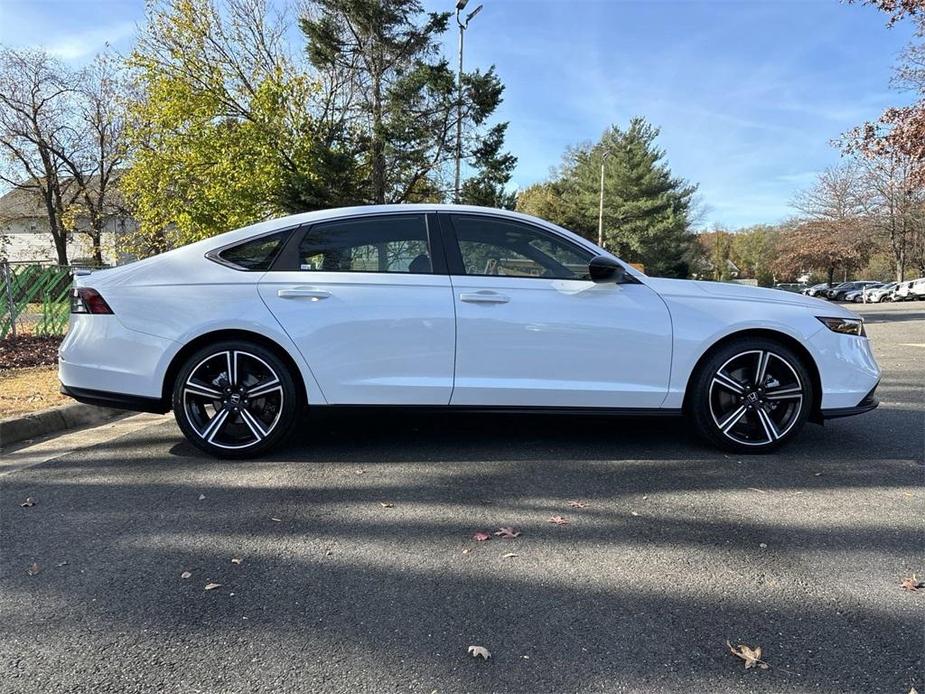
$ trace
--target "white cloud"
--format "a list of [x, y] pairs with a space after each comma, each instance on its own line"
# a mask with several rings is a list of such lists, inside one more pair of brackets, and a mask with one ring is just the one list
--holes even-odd
[[108, 26], [88, 28], [66, 35], [54, 38], [47, 44], [43, 46], [49, 53], [67, 61], [79, 60], [95, 53], [107, 44], [113, 45], [131, 36], [135, 30], [135, 23], [131, 21], [122, 21]]

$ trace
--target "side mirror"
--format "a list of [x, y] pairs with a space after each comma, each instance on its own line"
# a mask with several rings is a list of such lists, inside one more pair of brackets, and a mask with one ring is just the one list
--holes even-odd
[[622, 283], [625, 278], [625, 268], [610, 256], [595, 256], [589, 263], [589, 275], [591, 280], [596, 283]]

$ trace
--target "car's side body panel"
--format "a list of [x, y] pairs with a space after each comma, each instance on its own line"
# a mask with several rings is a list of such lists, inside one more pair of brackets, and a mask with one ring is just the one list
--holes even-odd
[[[457, 334], [456, 378], [452, 401], [453, 405], [482, 405], [658, 408], [664, 401], [668, 386], [671, 360], [671, 320], [663, 301], [652, 290], [643, 284], [599, 285], [586, 281], [501, 277], [452, 276], [456, 298]], [[480, 293], [504, 297], [504, 303], [468, 302], [465, 297]]]
[[[388, 404], [445, 405], [449, 403], [453, 384], [453, 363], [455, 351], [455, 322], [450, 281], [446, 275], [420, 275], [320, 272], [310, 274], [295, 272], [268, 272], [259, 284], [260, 295], [307, 362], [311, 364], [327, 404]], [[304, 292], [313, 296], [280, 296], [280, 292]]]

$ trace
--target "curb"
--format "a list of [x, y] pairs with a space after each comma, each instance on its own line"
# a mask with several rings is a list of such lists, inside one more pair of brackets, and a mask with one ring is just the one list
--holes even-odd
[[77, 428], [100, 424], [131, 413], [121, 410], [76, 403], [51, 408], [37, 412], [0, 420], [0, 448], [22, 441]]

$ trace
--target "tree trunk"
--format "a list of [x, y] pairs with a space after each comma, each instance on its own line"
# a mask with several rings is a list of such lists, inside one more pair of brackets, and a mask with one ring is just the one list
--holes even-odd
[[373, 118], [371, 147], [372, 169], [371, 183], [372, 189], [372, 199], [375, 204], [384, 204], [386, 196], [384, 141], [382, 129], [382, 107], [381, 76], [376, 73], [373, 77], [373, 105], [372, 114]]
[[834, 266], [828, 268], [828, 283], [830, 287], [834, 286], [834, 276], [835, 270]]

